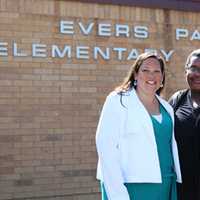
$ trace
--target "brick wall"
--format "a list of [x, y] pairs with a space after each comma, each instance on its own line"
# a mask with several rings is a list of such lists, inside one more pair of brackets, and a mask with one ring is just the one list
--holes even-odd
[[[97, 60], [91, 59], [76, 59], [73, 52], [72, 58], [53, 58], [49, 55], [45, 58], [33, 58], [31, 54], [31, 43], [42, 43], [47, 45], [47, 52], [50, 52], [51, 44], [56, 44], [61, 46], [66, 43], [74, 46], [80, 43], [91, 47], [95, 44], [102, 46], [111, 45], [132, 48], [138, 48], [141, 52], [146, 48], [157, 48], [174, 49], [175, 53], [167, 64], [167, 85], [164, 96], [169, 97], [175, 90], [185, 87], [183, 66], [185, 61], [185, 56], [193, 49], [199, 47], [199, 41], [191, 41], [187, 38], [176, 41], [174, 33], [176, 27], [192, 30], [198, 29], [198, 25], [200, 14], [196, 13], [134, 7], [91, 4], [67, 1], [39, 0], [0, 0], [0, 43], [6, 43], [8, 56], [0, 56], [0, 200], [14, 199], [19, 200], [25, 199], [50, 200], [93, 200], [99, 199], [99, 186], [95, 179], [96, 161], [97, 163], [95, 144], [95, 131], [100, 110], [106, 95], [122, 80], [133, 61], [121, 60], [116, 60], [114, 55], [108, 62], [101, 58]], [[96, 27], [90, 36], [83, 36], [79, 29], [73, 36], [63, 35], [59, 32], [59, 20], [81, 21], [86, 24], [90, 21], [97, 23], [101, 21], [113, 24], [119, 23], [123, 24], [148, 26], [151, 36], [145, 40], [126, 38], [118, 38], [114, 37], [104, 38], [96, 36]], [[20, 50], [30, 56], [13, 56], [13, 43], [17, 43]]]

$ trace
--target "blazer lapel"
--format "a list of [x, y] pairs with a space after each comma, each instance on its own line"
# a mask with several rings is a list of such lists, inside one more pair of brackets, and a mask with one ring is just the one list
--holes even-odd
[[141, 127], [142, 127], [141, 129], [142, 133], [140, 134], [146, 134], [150, 139], [153, 143], [155, 146], [155, 138], [154, 134], [153, 125], [150, 116], [148, 112], [138, 97], [137, 94], [134, 89], [132, 89], [128, 98], [127, 99], [127, 123], [129, 127], [128, 128], [129, 130], [133, 129], [133, 130], [135, 129], [134, 126]]

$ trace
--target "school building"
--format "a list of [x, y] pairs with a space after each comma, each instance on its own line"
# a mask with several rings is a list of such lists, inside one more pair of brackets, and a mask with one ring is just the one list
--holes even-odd
[[164, 1], [156, 0], [70, 0], [0, 0], [0, 200], [100, 200], [99, 185], [95, 178], [96, 172], [97, 157], [95, 143], [95, 132], [101, 108], [107, 94], [122, 81], [131, 65], [139, 54], [145, 51], [157, 51], [166, 59], [167, 68], [166, 87], [164, 91], [165, 98], [169, 97], [173, 92], [186, 86], [184, 74], [184, 64], [187, 56], [192, 50], [200, 47], [200, 0], [168, 0]]

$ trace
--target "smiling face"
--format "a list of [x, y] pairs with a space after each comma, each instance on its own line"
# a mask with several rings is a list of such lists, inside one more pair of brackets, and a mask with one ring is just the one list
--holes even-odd
[[163, 75], [161, 69], [161, 67], [159, 61], [155, 58], [151, 57], [144, 60], [139, 69], [137, 74], [136, 74], [135, 78], [137, 81], [137, 89], [136, 87], [137, 92], [142, 93], [148, 95], [155, 95], [156, 91], [160, 88], [163, 80]]
[[191, 63], [190, 67], [186, 69], [186, 79], [191, 90], [200, 92], [200, 58], [195, 57], [191, 59]]

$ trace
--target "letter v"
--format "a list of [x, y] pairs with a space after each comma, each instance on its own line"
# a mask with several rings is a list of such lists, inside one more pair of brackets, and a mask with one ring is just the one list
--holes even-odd
[[90, 24], [86, 27], [83, 27], [85, 26], [81, 23], [83, 22], [80, 22], [78, 23], [80, 28], [84, 35], [89, 35], [94, 25], [94, 23], [88, 23]]

